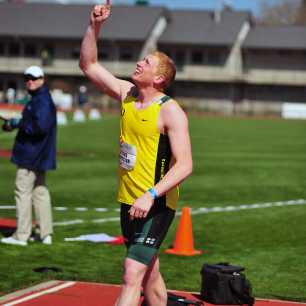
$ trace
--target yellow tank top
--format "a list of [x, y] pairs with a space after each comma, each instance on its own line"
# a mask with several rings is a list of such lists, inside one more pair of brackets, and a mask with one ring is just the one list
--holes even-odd
[[[132, 205], [134, 201], [162, 179], [169, 169], [172, 155], [168, 136], [161, 134], [158, 128], [158, 119], [161, 105], [171, 98], [164, 96], [157, 102], [153, 103], [145, 109], [136, 109], [135, 105], [136, 97], [128, 97], [122, 102], [120, 132], [119, 174], [118, 202]], [[172, 189], [165, 195], [156, 200], [159, 205], [165, 205], [175, 210], [178, 199], [178, 187]]]

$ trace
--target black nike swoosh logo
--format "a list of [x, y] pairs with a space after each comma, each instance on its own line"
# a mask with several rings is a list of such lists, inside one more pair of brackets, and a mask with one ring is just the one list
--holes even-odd
[[143, 122], [147, 122], [149, 120], [143, 119], [142, 120]]

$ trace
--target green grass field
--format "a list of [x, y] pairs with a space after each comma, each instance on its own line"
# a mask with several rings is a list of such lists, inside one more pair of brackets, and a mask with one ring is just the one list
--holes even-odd
[[[118, 137], [119, 117], [106, 114], [101, 121], [70, 125], [58, 129], [58, 170], [48, 174], [48, 184], [51, 191], [53, 206], [68, 206], [68, 211], [54, 211], [54, 222], [82, 219], [82, 224], [55, 227], [54, 243], [51, 247], [32, 242], [28, 247], [0, 245], [0, 295], [52, 279], [75, 280], [121, 284], [122, 264], [125, 250], [123, 246], [82, 242], [64, 242], [64, 237], [74, 237], [82, 234], [105, 233], [115, 236], [120, 234], [119, 221], [95, 223], [91, 220], [118, 216], [116, 198]], [[194, 173], [181, 186], [180, 207], [189, 206], [193, 208], [234, 206], [302, 199], [306, 199], [306, 127], [304, 121], [288, 121], [277, 119], [259, 119], [190, 117], [190, 128], [193, 149]], [[176, 218], [161, 249], [161, 268], [168, 288], [199, 291], [201, 286], [200, 270], [204, 263], [228, 262], [244, 266], [256, 297], [306, 301], [306, 205], [287, 206], [192, 215], [193, 232], [196, 249], [204, 250], [202, 256], [182, 257], [164, 254], [164, 250], [172, 244], [179, 218]], [[15, 168], [7, 159], [0, 159], [0, 205], [15, 205], [13, 192]], [[10, 149], [15, 135], [0, 133], [0, 149]], [[32, 269], [42, 266], [53, 266], [63, 269], [60, 273], [35, 273]], [[0, 217], [15, 217], [15, 210], [0, 210]], [[74, 211], [75, 207], [89, 207], [87, 212]], [[100, 207], [109, 208], [108, 212], [98, 212], [93, 209]]]

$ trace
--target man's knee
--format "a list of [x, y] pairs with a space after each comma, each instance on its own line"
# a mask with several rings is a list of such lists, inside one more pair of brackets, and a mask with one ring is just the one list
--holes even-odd
[[143, 286], [146, 287], [150, 282], [150, 284], [158, 282], [161, 277], [161, 275], [159, 271], [154, 269], [155, 270], [147, 271], [147, 272], [143, 280]]
[[33, 198], [34, 202], [37, 201], [41, 202], [45, 202], [49, 203], [50, 201], [50, 195], [48, 190], [46, 186], [44, 186], [40, 185], [40, 186], [35, 187], [33, 191]]
[[141, 283], [147, 268], [146, 266], [133, 260], [127, 259], [125, 262], [123, 279], [124, 285], [131, 286], [139, 286]]
[[44, 196], [49, 195], [49, 192], [46, 186], [40, 185], [41, 186], [36, 186], [33, 191], [34, 194], [38, 196]]
[[148, 279], [155, 280], [161, 277], [160, 270], [159, 271], [160, 266], [159, 264], [159, 260], [157, 256], [155, 256], [152, 260], [150, 265], [149, 265], [145, 275], [145, 277], [144, 281], [146, 281]]

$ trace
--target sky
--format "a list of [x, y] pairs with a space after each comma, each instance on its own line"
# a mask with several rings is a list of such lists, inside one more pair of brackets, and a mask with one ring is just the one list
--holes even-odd
[[[150, 3], [156, 5], [165, 5], [171, 8], [189, 8], [196, 9], [194, 8], [214, 9], [222, 7], [222, 3], [227, 3], [235, 9], [240, 10], [251, 10], [254, 14], [258, 14], [260, 9], [260, 4], [261, 0], [150, 0]], [[274, 3], [280, 2], [280, 0], [265, 0], [268, 2], [273, 4]]]
[[[149, 0], [151, 5], [156, 5], [165, 6], [171, 8], [198, 9], [216, 9], [221, 8], [224, 2], [229, 4], [231, 6], [236, 10], [248, 10], [252, 11], [254, 15], [258, 15], [260, 12], [260, 5], [262, 1], [273, 5], [282, 2], [282, 0]], [[92, 3], [104, 3], [105, 0], [53, 0], [57, 2], [68, 3], [81, 3], [85, 4]], [[133, 4], [136, 0], [111, 0], [113, 4]], [[35, 0], [35, 2], [51, 2], [52, 0], [39, 0]]]

